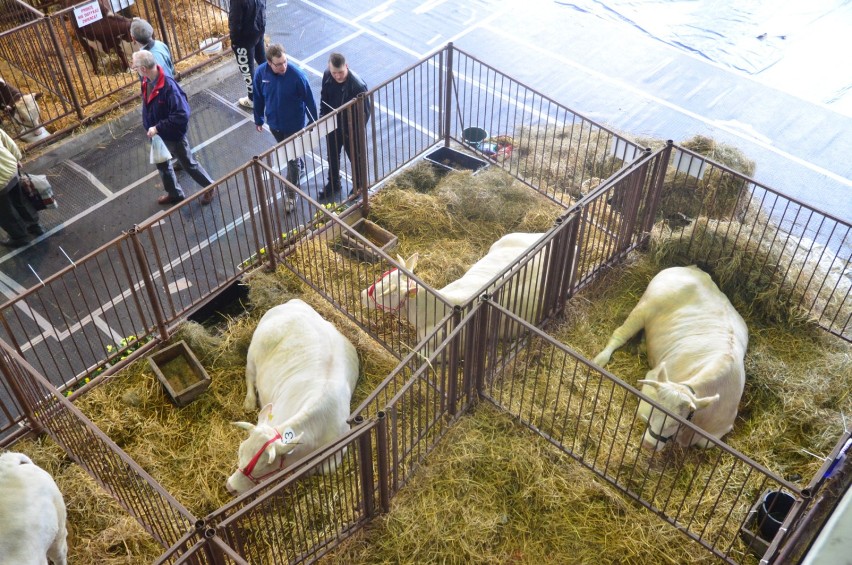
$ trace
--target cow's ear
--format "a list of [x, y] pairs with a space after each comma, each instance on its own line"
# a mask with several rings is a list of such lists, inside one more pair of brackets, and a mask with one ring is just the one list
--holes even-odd
[[277, 450], [274, 446], [274, 444], [267, 446], [266, 451], [268, 455], [268, 464], [273, 464], [277, 454]]
[[248, 422], [241, 421], [237, 421], [232, 424], [240, 428], [248, 431], [252, 431], [255, 427], [255, 425]]
[[258, 424], [262, 423], [267, 420], [271, 420], [272, 416], [272, 403], [268, 403], [268, 404], [264, 406], [258, 416]]
[[405, 265], [410, 272], [414, 272], [414, 271], [419, 259], [419, 253], [415, 252], [412, 256], [411, 255], [405, 263]]
[[716, 395], [709, 397], [699, 398], [695, 400], [695, 409], [700, 410], [718, 401], [720, 397], [718, 393]]
[[665, 362], [661, 362], [658, 369], [657, 374], [657, 379], [660, 383], [664, 383], [669, 382], [667, 371], [666, 364]]

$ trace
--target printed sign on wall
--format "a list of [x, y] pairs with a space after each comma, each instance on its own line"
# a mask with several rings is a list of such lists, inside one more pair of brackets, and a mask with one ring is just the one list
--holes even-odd
[[74, 7], [74, 14], [78, 27], [83, 27], [101, 19], [103, 17], [99, 6], [97, 0], [91, 0], [91, 1], [81, 5]]

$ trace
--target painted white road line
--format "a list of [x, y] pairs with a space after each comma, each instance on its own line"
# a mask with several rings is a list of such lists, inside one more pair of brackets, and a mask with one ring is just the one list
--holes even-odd
[[113, 195], [112, 191], [107, 187], [91, 172], [72, 160], [66, 160], [64, 163], [73, 170], [77, 172], [87, 180], [105, 196], [109, 197]]

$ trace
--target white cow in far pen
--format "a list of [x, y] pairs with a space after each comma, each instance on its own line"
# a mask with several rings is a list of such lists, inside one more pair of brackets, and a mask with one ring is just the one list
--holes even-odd
[[[652, 368], [639, 383], [643, 385], [642, 392], [672, 412], [691, 421], [694, 425], [719, 438], [732, 430], [745, 384], [744, 358], [748, 342], [748, 330], [743, 319], [707, 274], [695, 266], [663, 269], [652, 279], [639, 301], [622, 325], [614, 331], [606, 347], [593, 360], [603, 367], [610, 359], [613, 352], [644, 328], [648, 362]], [[648, 424], [643, 440], [643, 447], [660, 451], [676, 433], [678, 443], [685, 446], [696, 445], [707, 448], [709, 441], [685, 428], [681, 430], [678, 422], [641, 401], [638, 414]]]
[[[420, 291], [419, 285], [399, 270], [391, 269], [372, 285], [362, 291], [361, 300], [364, 308], [395, 312], [400, 311], [412, 325], [416, 327], [419, 340], [433, 332], [435, 325], [447, 314], [432, 294]], [[440, 296], [453, 305], [463, 305], [475, 296], [496, 275], [517, 261], [525, 252], [536, 244], [545, 234], [541, 233], [509, 233], [493, 244], [486, 255], [478, 261], [460, 278], [437, 291]], [[519, 282], [504, 290], [500, 301], [508, 310], [533, 323], [540, 289], [544, 253], [539, 253], [523, 272]], [[419, 257], [416, 253], [407, 260], [398, 257], [401, 266], [413, 273]]]
[[55, 565], [66, 565], [67, 560], [66, 525], [66, 509], [63, 497], [50, 474], [39, 467], [26, 455], [14, 452], [7, 452], [0, 455], [0, 563], [20, 565], [46, 565], [49, 559]]
[[[227, 479], [227, 489], [233, 493], [243, 493], [279, 470], [294, 463], [316, 449], [338, 439], [350, 429], [347, 421], [350, 411], [350, 402], [359, 374], [359, 363], [356, 349], [336, 328], [302, 300], [294, 299], [266, 311], [255, 330], [248, 350], [246, 372], [247, 392], [243, 406], [248, 410], [256, 409], [258, 397], [262, 408], [256, 425], [246, 422], [234, 423], [249, 432], [249, 436], [240, 444], [238, 469]], [[323, 472], [332, 472], [342, 459], [339, 455], [324, 464]]]

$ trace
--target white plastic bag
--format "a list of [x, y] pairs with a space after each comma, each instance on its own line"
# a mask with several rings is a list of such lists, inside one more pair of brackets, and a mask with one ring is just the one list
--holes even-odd
[[48, 180], [46, 175], [28, 174], [29, 178], [34, 188], [38, 193], [41, 198], [45, 208], [58, 208], [58, 204], [55, 199], [53, 190]]
[[158, 135], [154, 135], [151, 140], [150, 163], [153, 164], [157, 164], [165, 162], [171, 159], [172, 156], [161, 137]]

